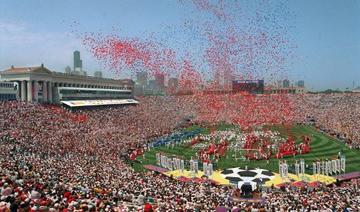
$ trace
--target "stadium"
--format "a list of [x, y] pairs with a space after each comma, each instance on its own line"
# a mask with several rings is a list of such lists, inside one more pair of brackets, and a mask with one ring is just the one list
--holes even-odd
[[[357, 187], [352, 184], [358, 185], [360, 155], [359, 151], [358, 134], [349, 134], [353, 132], [359, 132], [358, 125], [351, 125], [340, 131], [334, 131], [336, 124], [344, 119], [338, 119], [339, 115], [347, 120], [357, 121], [349, 108], [358, 104], [358, 94], [316, 94], [292, 95], [289, 99], [297, 105], [297, 117], [291, 126], [283, 125], [264, 126], [253, 130], [241, 129], [238, 124], [222, 122], [209, 124], [195, 115], [204, 112], [196, 107], [198, 99], [193, 96], [164, 96], [140, 97], [138, 105], [121, 107], [102, 107], [94, 109], [70, 111], [63, 107], [35, 103], [11, 101], [1, 103], [2, 134], [1, 132], [2, 200], [6, 201], [10, 198], [20, 199], [23, 208], [27, 204], [42, 207], [69, 208], [80, 208], [88, 210], [105, 207], [115, 208], [115, 205], [126, 205], [129, 209], [148, 204], [170, 211], [182, 208], [198, 208], [204, 210], [213, 210], [219, 206], [230, 208], [237, 206], [271, 209], [271, 203], [275, 195], [285, 198], [297, 194], [299, 199], [307, 200], [310, 195], [342, 194], [344, 192], [358, 192]], [[308, 136], [309, 148], [303, 152], [292, 152], [279, 156], [277, 147], [264, 146], [272, 142], [288, 144], [292, 138], [295, 148], [299, 149]], [[330, 173], [322, 162], [340, 159], [346, 157], [346, 166]], [[329, 109], [335, 115], [330, 117], [324, 116], [323, 105], [330, 102], [337, 102]], [[279, 161], [285, 162], [289, 165], [284, 177], [279, 175]], [[268, 172], [268, 177], [257, 177], [250, 174], [260, 170]], [[294, 166], [302, 160], [306, 163], [303, 172]], [[304, 204], [288, 202], [286, 208], [297, 207]], [[313, 170], [313, 163], [321, 163], [319, 171]], [[229, 175], [232, 169], [243, 170], [243, 175], [238, 175], [239, 171]], [[178, 198], [175, 204], [167, 201], [174, 197]], [[273, 152], [261, 155], [270, 148], [275, 148]], [[157, 161], [158, 153], [164, 157], [161, 162]], [[203, 167], [205, 163], [212, 166], [211, 170]], [[196, 167], [191, 167], [191, 163], [196, 161]], [[246, 191], [246, 185], [253, 186]], [[358, 200], [354, 199], [348, 203], [354, 203]], [[265, 142], [256, 145], [256, 141]], [[179, 159], [179, 165], [173, 159]], [[204, 196], [203, 192], [212, 192]], [[343, 201], [340, 195], [338, 201]], [[323, 201], [317, 198], [319, 204]], [[190, 115], [194, 118], [186, 119]], [[276, 113], [282, 112], [271, 110]]]
[[[177, 3], [186, 8], [194, 8], [195, 20], [175, 28], [182, 34], [195, 36], [185, 42], [180, 39], [181, 48], [191, 48], [198, 32], [201, 41], [195, 45], [199, 50], [179, 58], [175, 55], [182, 51], [168, 46], [152, 37], [141, 39], [74, 31], [87, 51], [85, 58], [90, 58], [108, 68], [107, 78], [100, 73], [88, 76], [84, 70], [79, 50], [73, 53], [74, 67], [61, 72], [55, 68], [17, 64], [8, 64], [0, 74], [0, 212], [15, 211], [84, 211], [217, 211], [221, 212], [252, 211], [360, 211], [360, 93], [353, 91], [315, 91], [305, 86], [303, 79], [293, 84], [282, 72], [290, 53], [286, 51], [291, 40], [283, 37], [287, 33], [279, 33], [284, 27], [276, 27], [278, 15], [285, 17], [283, 5], [276, 7], [276, 19], [265, 3], [256, 5], [254, 20], [249, 18], [250, 27], [244, 26], [244, 31], [237, 31], [236, 15], [240, 6], [236, 3], [203, 0]], [[206, 65], [197, 65], [198, 60]], [[210, 23], [202, 23], [204, 18]]]

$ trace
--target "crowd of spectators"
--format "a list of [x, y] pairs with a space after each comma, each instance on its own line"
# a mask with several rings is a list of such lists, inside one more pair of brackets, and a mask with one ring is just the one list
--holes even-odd
[[318, 94], [298, 95], [294, 96], [293, 100], [296, 107], [296, 114], [298, 122], [313, 124], [322, 131], [339, 139], [346, 143], [351, 148], [360, 149], [360, 95], [355, 93], [337, 93], [333, 94]]
[[[197, 108], [188, 97], [147, 97], [141, 99], [137, 106], [99, 108], [77, 112], [86, 115], [86, 121], [78, 122], [68, 118], [73, 114], [62, 109], [62, 113], [54, 112], [52, 107], [32, 103], [18, 102], [0, 102], [0, 109], [0, 211], [153, 211], [211, 211], [218, 207], [223, 207], [236, 211], [245, 210], [254, 211], [316, 210], [353, 209], [353, 211], [360, 210], [360, 180], [355, 180], [338, 186], [322, 187], [315, 189], [294, 190], [285, 187], [285, 191], [277, 190], [261, 190], [262, 201], [258, 203], [238, 202], [233, 199], [236, 189], [205, 183], [182, 182], [154, 172], [136, 172], [120, 156], [126, 154], [136, 148], [146, 148], [147, 142], [153, 138], [171, 133], [190, 117], [195, 117]], [[337, 133], [346, 133], [345, 137], [353, 139], [350, 145], [354, 146], [359, 132], [358, 126], [350, 126], [359, 122], [356, 118], [359, 111], [359, 97], [349, 96], [334, 96], [308, 95], [294, 98], [295, 102], [302, 102], [299, 111], [304, 115], [297, 120], [313, 118], [321, 129], [329, 129], [333, 126]], [[343, 128], [334, 126], [336, 117], [343, 124]], [[324, 114], [333, 116], [328, 118], [320, 112], [322, 107]], [[358, 130], [350, 134], [350, 130]]]

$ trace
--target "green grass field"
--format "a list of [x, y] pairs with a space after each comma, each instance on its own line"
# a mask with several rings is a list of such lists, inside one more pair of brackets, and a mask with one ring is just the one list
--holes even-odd
[[[295, 160], [304, 159], [311, 168], [313, 160], [331, 159], [337, 157], [338, 152], [342, 150], [346, 157], [346, 172], [360, 171], [360, 151], [356, 150], [352, 150], [338, 140], [333, 138], [318, 131], [314, 128], [310, 126], [296, 125], [291, 128], [290, 131], [282, 127], [273, 127], [280, 132], [282, 136], [286, 136], [291, 132], [292, 135], [296, 137], [296, 141], [300, 143], [302, 135], [310, 135], [312, 139], [311, 144], [311, 152], [307, 154], [293, 156], [289, 156], [284, 158], [290, 164], [294, 164]], [[268, 162], [265, 160], [253, 161], [255, 160], [245, 161], [241, 159], [236, 160], [233, 156], [235, 152], [228, 150], [225, 156], [220, 159], [216, 167], [217, 169], [221, 169], [237, 167], [244, 167], [255, 168], [257, 167], [267, 169], [278, 173], [278, 159], [273, 158]], [[160, 151], [170, 154], [181, 156], [186, 159], [190, 159], [192, 155], [195, 156], [196, 150], [192, 148], [188, 148], [182, 145], [180, 145], [173, 148], [174, 149], [164, 146], [152, 149], [145, 153], [145, 158], [139, 156], [138, 160], [142, 161], [142, 164], [137, 164], [134, 166], [135, 170], [142, 171], [142, 165], [151, 164], [156, 165], [156, 153]], [[222, 126], [218, 126], [218, 130], [224, 130], [232, 126]], [[192, 130], [199, 127], [193, 126], [185, 130]], [[208, 133], [208, 129], [204, 129], [203, 133]], [[237, 156], [242, 152], [236, 152]], [[311, 173], [308, 169], [307, 173]]]

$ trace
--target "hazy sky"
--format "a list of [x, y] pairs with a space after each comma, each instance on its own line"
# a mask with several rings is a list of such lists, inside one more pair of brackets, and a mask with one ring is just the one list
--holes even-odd
[[[13, 0], [0, 0], [0, 70], [8, 69], [11, 65], [20, 66], [38, 65], [44, 63], [50, 70], [63, 71], [67, 65], [73, 66], [72, 52], [80, 49], [84, 67], [91, 75], [94, 71], [102, 69], [101, 64], [82, 46], [81, 42], [71, 32], [76, 24], [78, 30], [86, 32], [96, 32], [111, 33], [121, 31], [123, 36], [135, 36], [140, 37], [144, 34], [159, 33], [166, 32], [166, 26], [174, 26], [182, 24], [183, 18], [193, 15], [193, 8], [188, 4], [181, 4], [176, 0], [114, 0], [92, 1], [56, 0], [52, 1], [38, 0], [17, 1]], [[289, 68], [289, 77], [294, 80], [303, 79], [310, 89], [339, 88], [351, 87], [354, 80], [356, 86], [360, 86], [360, 0], [291, 0], [286, 5], [293, 14], [293, 22], [292, 35], [297, 48], [295, 53], [296, 57]], [[104, 71], [104, 76], [113, 77], [112, 71]]]

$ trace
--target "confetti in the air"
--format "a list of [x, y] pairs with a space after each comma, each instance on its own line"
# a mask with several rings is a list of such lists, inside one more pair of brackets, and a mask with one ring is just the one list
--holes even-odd
[[[84, 44], [97, 60], [116, 73], [145, 71], [150, 76], [163, 75], [167, 79], [171, 77], [179, 78], [179, 94], [191, 95], [191, 100], [198, 110], [195, 117], [198, 121], [211, 123], [226, 122], [237, 124], [245, 129], [261, 125], [279, 124], [290, 123], [292, 118], [292, 106], [288, 100], [286, 94], [273, 95], [267, 94], [255, 95], [244, 92], [236, 93], [231, 92], [233, 80], [264, 80], [269, 84], [286, 78], [288, 60], [293, 56], [294, 43], [291, 39], [290, 27], [283, 24], [279, 20], [290, 16], [288, 11], [280, 1], [277, 6], [269, 5], [267, 1], [254, 2], [252, 6], [242, 9], [240, 1], [219, 1], [203, 0], [199, 1], [179, 1], [179, 6], [187, 6], [193, 9], [194, 18], [184, 18], [183, 24], [176, 26], [169, 26], [165, 25], [164, 29], [153, 33], [148, 38], [130, 37], [114, 34], [108, 35], [101, 33], [77, 33]], [[207, 19], [202, 19], [201, 16], [207, 16]], [[180, 34], [183, 39], [177, 39]]]

